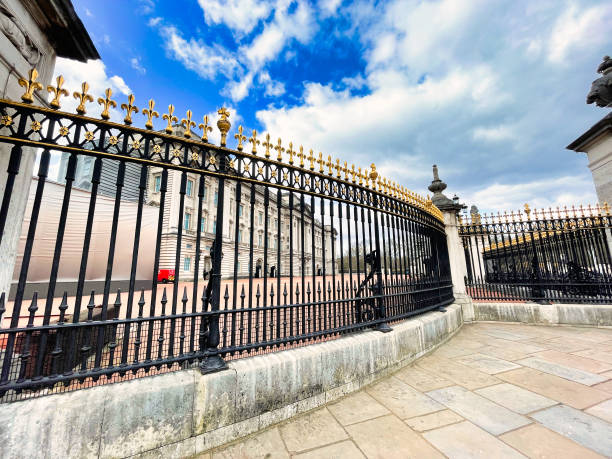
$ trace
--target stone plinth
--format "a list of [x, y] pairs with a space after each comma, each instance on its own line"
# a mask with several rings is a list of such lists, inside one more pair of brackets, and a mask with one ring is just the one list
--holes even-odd
[[610, 113], [593, 126], [566, 148], [578, 152], [586, 153], [589, 161], [588, 166], [592, 174], [598, 200], [601, 205], [605, 202], [612, 203], [612, 113]]

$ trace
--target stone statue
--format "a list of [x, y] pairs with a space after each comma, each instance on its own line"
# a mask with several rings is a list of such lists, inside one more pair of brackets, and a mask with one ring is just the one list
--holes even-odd
[[591, 88], [586, 100], [587, 104], [595, 103], [599, 107], [612, 107], [612, 59], [608, 56], [604, 56], [603, 61], [597, 69], [597, 72], [602, 74], [603, 76], [593, 81]]

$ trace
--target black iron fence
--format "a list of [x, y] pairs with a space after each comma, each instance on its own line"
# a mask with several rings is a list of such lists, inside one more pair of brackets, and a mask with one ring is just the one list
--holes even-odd
[[[367, 328], [389, 331], [389, 323], [453, 302], [448, 254], [441, 214], [430, 202], [378, 176], [373, 163], [369, 171], [318, 156], [278, 141], [273, 145], [268, 134], [262, 141], [253, 130], [246, 150], [242, 126], [236, 134], [237, 149], [225, 148], [230, 125], [229, 112], [219, 109], [220, 147], [209, 142], [209, 118], [199, 125], [201, 137], [195, 135], [191, 110], [179, 124], [172, 105], [163, 117], [165, 130], [153, 131], [154, 101], [143, 111], [146, 130], [131, 126], [136, 110], [133, 95], [121, 106], [126, 114], [123, 125], [109, 120], [115, 105], [109, 90], [99, 101], [102, 120], [85, 116], [89, 97], [86, 85], [75, 96], [80, 103], [76, 115], [60, 111], [61, 82], [48, 90], [56, 96], [49, 108], [32, 106], [32, 92], [38, 89], [32, 72], [21, 102], [0, 100], [0, 149], [10, 157], [0, 219], [0, 242], [7, 244], [5, 228], [16, 223], [8, 219], [10, 206], [16, 203], [15, 178], [32, 172], [21, 165], [26, 155], [38, 155], [16, 269], [15, 293], [3, 292], [0, 301], [0, 393], [5, 401], [173, 370], [198, 362], [204, 373], [226, 368], [225, 360], [328, 339]], [[32, 272], [46, 272], [43, 284], [34, 280]], [[124, 291], [116, 291], [121, 280]]]
[[574, 303], [610, 303], [612, 299], [612, 219], [608, 205], [557, 209], [533, 211], [526, 204], [524, 213], [518, 212], [481, 216], [477, 213], [464, 217], [460, 229], [467, 265], [466, 285], [469, 293], [474, 299]]

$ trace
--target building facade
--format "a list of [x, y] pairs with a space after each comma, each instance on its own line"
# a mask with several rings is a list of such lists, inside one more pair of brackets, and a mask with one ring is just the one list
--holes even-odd
[[[324, 270], [330, 274], [332, 270], [332, 244], [336, 244], [336, 232], [328, 225], [323, 226], [314, 216], [309, 205], [301, 212], [298, 198], [294, 195], [294, 205], [291, 219], [289, 196], [287, 192], [281, 195], [280, 212], [281, 234], [278, 239], [278, 214], [277, 193], [270, 189], [269, 197], [266, 235], [264, 186], [255, 186], [255, 201], [252, 207], [253, 216], [251, 228], [251, 187], [242, 185], [239, 204], [236, 200], [236, 182], [225, 181], [224, 222], [217, 222], [217, 208], [219, 196], [217, 178], [205, 177], [202, 200], [202, 217], [198, 220], [200, 177], [196, 174], [187, 174], [182, 221], [181, 249], [179, 261], [179, 278], [183, 280], [192, 279], [196, 276], [203, 277], [211, 268], [210, 252], [218, 223], [223, 225], [222, 278], [232, 277], [235, 269], [237, 277], [247, 277], [251, 269], [254, 277], [285, 275], [290, 275], [290, 259], [293, 258], [293, 275], [301, 275], [301, 264], [302, 248], [301, 229], [302, 213], [304, 222], [304, 274], [321, 274]], [[176, 269], [176, 252], [179, 230], [181, 172], [170, 170], [168, 174], [160, 254], [160, 269]], [[149, 171], [147, 190], [147, 205], [160, 206], [162, 168], [151, 167]], [[197, 232], [201, 236], [198, 270], [195, 272]], [[293, 242], [290, 248], [290, 225], [293, 225]], [[252, 237], [253, 267], [249, 266]], [[340, 258], [339, 247], [335, 246], [335, 259]], [[312, 231], [314, 231], [314, 252], [312, 244]], [[278, 253], [280, 249], [280, 268], [278, 264]], [[268, 250], [265, 258], [266, 236]], [[237, 246], [237, 260], [233, 256]]]

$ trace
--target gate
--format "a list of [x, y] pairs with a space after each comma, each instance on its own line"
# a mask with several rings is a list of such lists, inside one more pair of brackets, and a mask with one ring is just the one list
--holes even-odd
[[[28, 81], [19, 81], [26, 89], [21, 102], [0, 100], [0, 142], [11, 146], [7, 182], [0, 211], [0, 239], [4, 234], [16, 176], [31, 173], [19, 166], [26, 148], [37, 149], [39, 156], [26, 223], [27, 227], [14, 298], [3, 292], [0, 298], [0, 319], [6, 311], [6, 325], [0, 328], [2, 351], [0, 389], [4, 401], [170, 371], [198, 362], [203, 373], [225, 369], [226, 360], [310, 343], [369, 328], [388, 331], [393, 322], [453, 302], [446, 238], [440, 211], [428, 201], [378, 176], [374, 164], [364, 170], [304, 149], [252, 131], [248, 139], [241, 125], [235, 134], [236, 149], [226, 147], [231, 124], [228, 110], [219, 109], [220, 146], [211, 144], [209, 118], [197, 124], [190, 109], [180, 123], [171, 104], [162, 116], [164, 129], [153, 130], [159, 116], [152, 99], [142, 111], [145, 129], [131, 126], [139, 110], [132, 95], [120, 106], [125, 113], [123, 124], [109, 120], [115, 104], [110, 90], [96, 101], [104, 108], [99, 120], [85, 114], [92, 101], [86, 82], [74, 96], [80, 103], [75, 114], [60, 111], [61, 97], [68, 94], [61, 86], [47, 88], [54, 98], [49, 107], [32, 106], [32, 92], [42, 89], [33, 70]], [[52, 211], [48, 190], [61, 188], [45, 295], [38, 296], [28, 277], [37, 255], [36, 243], [43, 217]], [[101, 263], [93, 262], [94, 239], [103, 237], [105, 249], [99, 290], [90, 289], [89, 273]], [[75, 268], [74, 292], [58, 290], [61, 270]], [[120, 269], [128, 271], [123, 292], [116, 289]], [[67, 250], [78, 251], [77, 263], [64, 262]], [[59, 177], [52, 177], [50, 164], [59, 158]], [[129, 232], [120, 232], [129, 214]], [[116, 261], [129, 253], [129, 263]], [[156, 229], [142, 232], [147, 223]]]
[[604, 202], [602, 206], [570, 207], [533, 211], [526, 204], [524, 212], [483, 216], [476, 211], [461, 222], [460, 229], [467, 265], [466, 287], [473, 299], [490, 300], [532, 301], [548, 303], [610, 303], [612, 299], [612, 221], [608, 204]]

